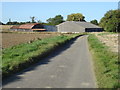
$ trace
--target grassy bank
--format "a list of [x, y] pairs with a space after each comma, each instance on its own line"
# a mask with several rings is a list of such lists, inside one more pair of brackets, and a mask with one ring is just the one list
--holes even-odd
[[113, 32], [103, 32], [98, 34], [99, 35], [108, 35], [117, 34], [119, 33]]
[[53, 37], [40, 40], [36, 40], [36, 41], [30, 43], [26, 43], [14, 46], [15, 47], [8, 48], [3, 50], [2, 53], [2, 66], [3, 78], [19, 71], [31, 65], [32, 64], [37, 62], [41, 60], [42, 57], [44, 57], [53, 50], [57, 47], [74, 38], [82, 34], [75, 34], [65, 35], [61, 34], [61, 35]]
[[119, 65], [118, 58], [118, 54], [116, 53], [111, 52], [108, 48], [108, 47], [103, 44], [99, 41], [95, 35], [91, 34], [92, 35], [89, 35], [88, 39], [90, 50], [92, 54], [94, 63], [95, 70], [98, 86], [100, 88], [115, 88], [120, 87], [119, 84], [120, 86], [120, 82], [118, 85], [118, 79], [120, 79], [118, 73], [119, 72], [118, 69], [118, 63]]

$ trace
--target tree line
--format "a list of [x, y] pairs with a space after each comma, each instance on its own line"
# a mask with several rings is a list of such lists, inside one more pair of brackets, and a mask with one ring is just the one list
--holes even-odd
[[[120, 10], [109, 10], [109, 12], [108, 10], [100, 20], [100, 22], [99, 22], [95, 19], [90, 21], [90, 23], [97, 25], [98, 25], [103, 28], [104, 28], [104, 31], [111, 32], [119, 32], [120, 28]], [[65, 21], [62, 15], [56, 15], [56, 16], [52, 18], [48, 18], [46, 21], [48, 22], [46, 23], [42, 22], [41, 20], [37, 20], [36, 22], [35, 18], [37, 17], [34, 16], [30, 17], [31, 21], [23, 22], [18, 22], [16, 21], [12, 22], [9, 18], [9, 21], [5, 24], [1, 22], [0, 23], [2, 25], [19, 25], [27, 23], [41, 23], [45, 25], [57, 25], [63, 22], [68, 21], [84, 21], [85, 23], [85, 16], [83, 14], [79, 13], [73, 13], [69, 15], [67, 15], [67, 19]]]
[[[40, 21], [42, 20], [36, 20], [38, 21], [34, 20], [37, 18], [34, 16], [30, 17], [31, 20], [26, 22], [22, 22], [12, 21], [11, 20], [10, 18], [9, 21], [5, 24], [3, 24], [1, 21], [0, 24], [4, 25], [19, 25], [27, 23], [41, 23], [47, 25], [57, 25], [63, 22], [65, 22], [65, 20], [64, 20], [62, 15], [56, 15], [56, 16], [52, 18], [49, 18], [45, 21], [47, 21], [47, 23]], [[86, 21], [84, 19], [85, 17], [80, 13], [73, 13], [75, 14], [71, 14], [67, 16], [67, 21]]]

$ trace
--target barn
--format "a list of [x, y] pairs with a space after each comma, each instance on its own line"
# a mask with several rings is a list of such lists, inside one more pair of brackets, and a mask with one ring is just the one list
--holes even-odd
[[103, 30], [104, 29], [96, 25], [92, 24], [88, 22], [80, 21], [67, 21], [62, 23], [58, 25], [57, 24], [57, 28], [58, 32], [71, 32], [78, 33], [81, 32], [79, 33], [84, 32], [102, 32]]
[[10, 30], [17, 31], [21, 31], [34, 32], [39, 31], [37, 32], [42, 31], [46, 31], [46, 28], [45, 30], [44, 25], [37, 23], [26, 23], [28, 24], [17, 25], [10, 28]]

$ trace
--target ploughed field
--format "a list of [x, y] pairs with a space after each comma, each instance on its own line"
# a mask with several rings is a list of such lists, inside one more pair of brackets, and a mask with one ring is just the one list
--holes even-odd
[[94, 32], [94, 33], [100, 41], [104, 44], [109, 47], [112, 52], [118, 52], [118, 33], [102, 32]]
[[7, 48], [23, 43], [30, 43], [35, 40], [46, 38], [47, 38], [59, 35], [58, 33], [2, 33], [2, 48]]

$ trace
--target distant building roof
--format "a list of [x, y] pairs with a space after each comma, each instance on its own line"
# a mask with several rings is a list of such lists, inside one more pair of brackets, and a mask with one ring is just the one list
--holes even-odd
[[18, 27], [21, 29], [32, 29], [33, 27], [34, 26], [39, 24], [37, 23], [29, 23], [27, 24], [23, 24]]
[[65, 22], [64, 22], [56, 26], [58, 26], [64, 24], [70, 24], [68, 25], [72, 24], [76, 25], [74, 24], [79, 25], [79, 27], [84, 28], [102, 28], [89, 22], [81, 21], [67, 21]]
[[20, 25], [14, 25], [16, 26], [13, 26], [9, 29], [18, 29]]
[[102, 28], [89, 22], [74, 22], [77, 24], [85, 28]]
[[43, 25], [38, 23], [26, 23], [28, 24], [17, 25], [10, 28], [13, 29], [26, 29], [39, 30], [47, 30], [45, 29], [44, 29]]
[[58, 32], [99, 32], [103, 30], [104, 29], [100, 27], [91, 23], [83, 21], [67, 21], [62, 23], [58, 25], [57, 26]]

